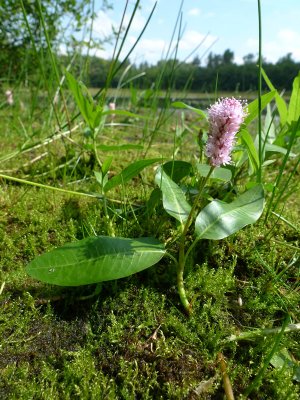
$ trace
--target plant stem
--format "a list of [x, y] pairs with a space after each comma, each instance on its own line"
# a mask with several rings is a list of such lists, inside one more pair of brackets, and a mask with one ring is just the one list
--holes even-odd
[[109, 236], [115, 237], [115, 233], [112, 222], [109, 215], [107, 205], [107, 200], [104, 192], [103, 194], [103, 205], [105, 217], [107, 228], [107, 229]]
[[194, 217], [194, 214], [202, 194], [205, 186], [213, 171], [215, 167], [211, 166], [209, 172], [202, 182], [201, 187], [200, 185], [199, 191], [195, 200], [193, 204], [184, 227], [180, 240], [179, 250], [179, 254], [177, 270], [177, 287], [181, 302], [187, 315], [190, 315], [192, 311], [190, 302], [189, 302], [185, 292], [183, 274], [184, 276], [184, 270], [186, 262], [185, 251], [185, 241], [187, 232]]
[[226, 362], [222, 353], [218, 353], [218, 356], [217, 356], [220, 367], [222, 374], [223, 385], [226, 397], [227, 400], [234, 400], [234, 396], [232, 386], [227, 371], [227, 367]]
[[48, 189], [65, 193], [82, 196], [95, 198], [96, 197], [100, 197], [102, 196], [97, 196], [94, 194], [87, 193], [68, 190], [47, 185], [35, 182], [30, 181], [23, 179], [10, 176], [2, 174], [0, 174], [0, 178], [1, 178], [21, 183], [46, 189]]
[[182, 236], [186, 236], [186, 234], [189, 228], [191, 223], [194, 216], [194, 213], [201, 197], [205, 186], [209, 179], [215, 168], [216, 167], [212, 166], [211, 167], [207, 175], [202, 182], [198, 193], [196, 198], [193, 204], [184, 227], [184, 230]]
[[102, 163], [100, 159], [99, 158], [97, 149], [96, 140], [97, 135], [99, 130], [99, 128], [96, 130], [94, 130], [93, 135], [93, 150], [95, 158], [101, 170], [102, 170]]
[[262, 118], [261, 114], [262, 108], [261, 98], [262, 94], [262, 33], [261, 10], [261, 5], [260, 0], [258, 0], [258, 14], [259, 36], [259, 43], [258, 76], [258, 136], [259, 140], [258, 144], [259, 150], [258, 148], [259, 162], [259, 166], [257, 179], [258, 183], [261, 183], [262, 175], [262, 165], [263, 161], [262, 146]]
[[75, 191], [60, 188], [35, 182], [30, 181], [23, 179], [2, 174], [1, 172], [0, 174], [0, 178], [13, 181], [20, 183], [29, 185], [46, 189], [48, 189], [64, 193], [69, 194], [88, 197], [95, 198], [103, 200], [104, 196], [107, 202], [107, 200], [109, 201], [118, 204], [122, 204], [121, 200], [114, 199], [108, 198], [101, 194], [97, 194], [85, 192]]
[[[260, 329], [256, 329], [252, 331], [244, 332], [242, 332], [236, 335], [234, 334], [226, 338], [226, 341], [229, 342], [243, 340], [250, 340], [250, 341], [255, 339], [258, 337], [262, 337], [275, 334], [279, 334], [282, 330], [282, 327], [275, 327], [277, 328]], [[284, 333], [294, 332], [300, 330], [300, 323], [295, 323], [297, 324], [289, 324], [284, 327]]]

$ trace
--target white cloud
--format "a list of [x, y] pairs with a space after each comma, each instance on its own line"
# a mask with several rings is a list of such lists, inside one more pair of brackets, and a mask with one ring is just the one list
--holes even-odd
[[239, 55], [235, 55], [234, 57], [234, 61], [236, 64], [240, 64], [239, 65], [244, 63], [243, 57]]
[[117, 23], [111, 18], [109, 14], [104, 12], [102, 10], [98, 12], [97, 16], [94, 21], [94, 33], [98, 36], [102, 37], [104, 36], [108, 36], [112, 33], [113, 29], [113, 26], [117, 26]]
[[[101, 9], [98, 13], [96, 18], [94, 22], [94, 32], [97, 36], [101, 35], [102, 36], [106, 36], [110, 35], [113, 31], [113, 26], [116, 31], [119, 27], [120, 21], [116, 21], [111, 17], [109, 12], [103, 12]], [[131, 24], [130, 31], [133, 32], [140, 32], [144, 27], [146, 22], [146, 18], [142, 14], [140, 10], [137, 11]], [[131, 14], [130, 12], [125, 14], [123, 23], [124, 27], [127, 27], [130, 20]]]
[[194, 8], [190, 9], [187, 13], [188, 16], [199, 16], [201, 12], [202, 11], [198, 8]]
[[[146, 61], [150, 63], [155, 63], [162, 58], [162, 56], [168, 45], [168, 43], [162, 39], [150, 39], [142, 38], [137, 45], [131, 57], [130, 56], [131, 61], [138, 63], [142, 61]], [[130, 47], [134, 44], [137, 38], [132, 36], [128, 38], [128, 40], [125, 46], [124, 53], [129, 51]]]
[[[131, 24], [130, 31], [133, 32], [140, 32], [144, 27], [146, 23], [146, 19], [142, 14], [140, 10], [137, 10], [137, 11]], [[131, 13], [126, 13], [124, 20], [124, 24], [126, 27], [129, 23], [131, 15]]]
[[203, 34], [197, 31], [193, 30], [190, 30], [186, 31], [182, 38], [180, 42], [180, 49], [188, 51], [191, 51], [197, 47], [201, 42], [202, 44], [200, 48], [202, 47], [206, 49], [206, 48], [211, 47], [212, 43], [216, 41], [217, 37], [209, 34]]
[[[275, 63], [281, 57], [291, 52], [293, 57], [296, 61], [300, 59], [300, 49], [299, 45], [300, 41], [300, 33], [292, 30], [288, 28], [284, 28], [273, 34], [274, 39], [267, 39], [263, 40], [262, 47], [263, 56], [267, 61]], [[246, 41], [245, 54], [251, 52], [257, 55], [258, 51], [258, 39], [254, 38], [250, 38]]]
[[208, 12], [204, 14], [204, 17], [207, 18], [212, 18], [216, 16], [216, 13], [212, 12]]
[[300, 32], [298, 31], [294, 31], [290, 29], [286, 28], [288, 29], [281, 29], [278, 33], [278, 37], [280, 41], [282, 44], [282, 49], [285, 49], [284, 54], [283, 54], [282, 50], [280, 55], [285, 55], [290, 52], [293, 54], [294, 59], [299, 61], [300, 59], [300, 49], [299, 45], [300, 41]]
[[248, 50], [248, 52], [257, 52], [258, 50], [258, 39], [254, 38], [249, 38], [246, 42], [246, 47]]
[[[139, 63], [146, 60], [150, 63], [154, 64], [166, 56], [166, 51], [169, 49], [170, 41], [159, 38], [150, 39], [148, 38], [141, 38], [130, 58], [132, 62]], [[190, 31], [186, 31], [179, 43], [177, 58], [184, 60], [202, 41], [199, 51], [204, 52], [217, 38], [211, 35], [206, 35], [196, 31], [188, 30]], [[131, 46], [135, 43], [136, 37], [131, 35], [126, 42], [123, 55], [128, 52]], [[171, 53], [169, 55], [170, 59], [174, 54], [173, 52], [176, 46], [176, 41], [174, 41], [171, 46]]]
[[98, 49], [94, 52], [95, 56], [96, 56], [100, 58], [107, 59], [111, 59], [112, 57], [112, 50], [108, 51], [110, 50], [102, 49]]
[[151, 12], [155, 4], [156, 2], [157, 4], [156, 9], [160, 2], [160, 0], [148, 0], [148, 2], [145, 8], [145, 9], [147, 12]]

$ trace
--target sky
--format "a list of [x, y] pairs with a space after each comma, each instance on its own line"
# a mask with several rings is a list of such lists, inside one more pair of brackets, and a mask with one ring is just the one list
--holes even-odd
[[[142, 38], [130, 58], [131, 62], [138, 64], [145, 61], [153, 65], [165, 56], [169, 47], [178, 15], [182, 10], [182, 19], [181, 36], [178, 49], [177, 58], [181, 60], [191, 61], [197, 55], [205, 65], [208, 53], [223, 54], [227, 48], [234, 52], [234, 61], [242, 64], [244, 56], [250, 53], [257, 55], [258, 51], [258, 27], [257, 0], [183, 0], [158, 0], [151, 20]], [[275, 62], [290, 52], [294, 61], [300, 61], [300, 0], [261, 0], [262, 16], [263, 57], [270, 62]], [[113, 25], [116, 29], [120, 23], [126, 0], [112, 0], [113, 9], [105, 12], [97, 9], [97, 17], [94, 22], [94, 35], [99, 38], [110, 33]], [[124, 55], [133, 44], [143, 28], [155, 2], [154, 0], [140, 0], [141, 7], [136, 14], [124, 47]], [[108, 58], [112, 55], [112, 46], [106, 45], [104, 50], [98, 50], [95, 54], [101, 57]], [[129, 0], [129, 6], [124, 21], [128, 23], [135, 1]], [[171, 48], [174, 49], [178, 34], [177, 30]], [[188, 59], [188, 57], [200, 44], [200, 46]]]

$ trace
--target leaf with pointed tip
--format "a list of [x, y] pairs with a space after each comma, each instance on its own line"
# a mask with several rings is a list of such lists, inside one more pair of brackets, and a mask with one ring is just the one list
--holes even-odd
[[73, 95], [81, 114], [88, 125], [93, 129], [99, 124], [102, 114], [102, 108], [95, 105], [93, 99], [89, 93], [88, 90], [82, 82], [78, 82], [73, 75], [69, 71], [65, 71], [66, 76], [69, 87]]
[[201, 110], [194, 107], [188, 105], [183, 102], [177, 101], [178, 102], [173, 102], [171, 105], [176, 108], [180, 108], [187, 109], [193, 111], [198, 114], [201, 118], [206, 119], [206, 113]]
[[[248, 106], [248, 114], [245, 119], [244, 123], [247, 125], [253, 120], [257, 118], [259, 110], [258, 99], [253, 100]], [[261, 96], [261, 109], [263, 110], [267, 105], [274, 97], [276, 93], [276, 89]]]
[[[287, 149], [283, 147], [276, 145], [268, 143], [266, 143], [265, 147], [265, 151], [268, 152], [272, 152], [276, 153], [287, 154]], [[290, 157], [294, 157], [297, 155], [294, 153], [290, 152], [289, 155]]]
[[259, 158], [257, 150], [253, 139], [251, 135], [247, 129], [245, 128], [240, 131], [240, 134], [242, 142], [246, 149], [249, 159], [250, 164], [252, 168], [255, 173], [258, 169], [259, 163]]
[[292, 94], [291, 95], [288, 110], [288, 114], [287, 121], [290, 125], [293, 121], [298, 121], [300, 114], [300, 72], [299, 72], [297, 77], [294, 79], [293, 84]]
[[166, 212], [170, 215], [176, 219], [182, 224], [186, 221], [191, 210], [191, 206], [187, 201], [184, 193], [180, 187], [167, 175], [161, 167], [157, 171], [155, 178], [155, 182], [160, 188], [162, 192], [163, 196], [163, 206]]
[[249, 224], [256, 222], [262, 214], [264, 206], [264, 193], [262, 185], [258, 184], [239, 196], [232, 203], [225, 203], [219, 200], [214, 200], [201, 210], [196, 219], [195, 226], [195, 231], [198, 237], [202, 239], [207, 239], [218, 240], [229, 236]]
[[43, 282], [63, 286], [77, 286], [96, 283], [126, 277], [148, 268], [156, 263], [164, 256], [165, 252], [164, 245], [160, 243], [157, 239], [147, 237], [143, 238], [134, 239], [115, 237], [98, 236], [100, 237], [91, 237], [72, 243], [67, 244], [62, 247], [55, 249], [36, 258], [26, 268], [29, 275]]
[[271, 91], [275, 91], [275, 99], [277, 107], [280, 117], [280, 121], [281, 125], [284, 125], [286, 123], [288, 111], [287, 108], [287, 106], [284, 99], [281, 97], [273, 85], [267, 75], [263, 68], [262, 70], [262, 75], [266, 83]]
[[161, 160], [160, 158], [157, 158], [153, 159], [139, 160], [131, 164], [122, 171], [117, 175], [116, 175], [109, 180], [104, 187], [104, 191], [106, 192], [119, 185], [121, 185], [132, 179], [132, 178], [136, 176], [145, 168]]

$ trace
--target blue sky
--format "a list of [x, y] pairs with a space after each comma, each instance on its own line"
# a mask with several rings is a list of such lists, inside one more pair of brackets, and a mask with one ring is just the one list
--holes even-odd
[[[235, 53], [235, 62], [241, 63], [244, 55], [251, 53], [257, 54], [258, 48], [258, 29], [257, 0], [184, 0], [182, 8], [182, 33], [177, 58], [184, 60], [200, 43], [206, 36], [206, 39], [199, 49], [191, 58], [197, 55], [205, 61], [208, 50], [221, 55], [228, 47]], [[291, 52], [295, 61], [300, 61], [300, 0], [261, 0], [263, 27], [263, 55], [269, 62], [275, 62], [281, 57]], [[131, 57], [131, 61], [138, 63], [145, 61], [155, 63], [162, 57], [169, 45], [176, 20], [182, 0], [158, 0], [157, 5], [150, 23], [141, 41]], [[110, 32], [112, 26], [117, 27], [120, 22], [126, 0], [113, 0], [113, 9], [106, 12], [99, 11], [94, 26], [94, 35], [100, 37]], [[135, 40], [140, 32], [155, 2], [154, 0], [141, 0], [141, 8], [137, 13], [125, 47], [125, 52]], [[111, 47], [107, 45], [103, 51], [97, 51], [99, 56], [107, 57], [111, 56]], [[135, 1], [131, 0], [126, 18], [127, 22]]]

